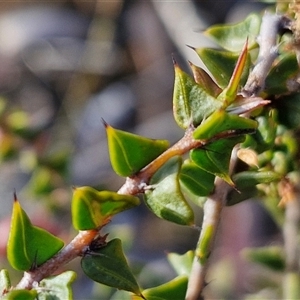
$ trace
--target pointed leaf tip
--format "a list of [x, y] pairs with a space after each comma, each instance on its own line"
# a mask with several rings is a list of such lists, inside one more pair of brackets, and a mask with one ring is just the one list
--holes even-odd
[[102, 118], [101, 119], [103, 124], [106, 129], [108, 126], [109, 126], [107, 122]]
[[8, 240], [7, 249], [7, 258], [12, 267], [18, 270], [28, 271], [30, 269], [35, 265], [40, 265], [50, 258], [62, 248], [64, 244], [60, 239], [43, 229], [33, 225], [18, 201], [15, 201], [13, 205], [13, 209], [11, 221], [11, 227]]
[[117, 174], [124, 177], [131, 176], [140, 170], [166, 150], [169, 146], [169, 142], [165, 140], [152, 139], [127, 132], [108, 126], [106, 130], [108, 141], [109, 154], [112, 167]]
[[248, 54], [248, 37], [239, 56], [235, 66], [229, 82], [228, 85], [218, 97], [218, 99], [224, 101], [226, 106], [227, 106], [235, 100], [240, 83], [242, 75], [244, 71], [246, 65]]

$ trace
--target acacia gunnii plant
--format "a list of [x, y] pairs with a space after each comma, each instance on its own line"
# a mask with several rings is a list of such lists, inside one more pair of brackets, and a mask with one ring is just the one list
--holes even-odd
[[[79, 256], [83, 271], [92, 280], [124, 291], [121, 299], [174, 300], [188, 300], [203, 299], [209, 284], [206, 279], [209, 261], [224, 206], [231, 206], [254, 197], [259, 198], [282, 231], [283, 239], [282, 246], [247, 249], [244, 254], [250, 260], [279, 273], [282, 285], [276, 288], [277, 297], [283, 299], [300, 299], [299, 237], [300, 211], [299, 185], [300, 181], [298, 148], [300, 115], [299, 73], [300, 42], [299, 5], [296, 1], [292, 3], [280, 3], [262, 14], [251, 14], [243, 21], [237, 24], [215, 25], [203, 32], [217, 43], [218, 49], [204, 48], [194, 49], [211, 75], [190, 62], [192, 76], [184, 72], [174, 59], [175, 78], [173, 101], [174, 117], [184, 136], [172, 146], [167, 140], [154, 140], [117, 129], [103, 121], [106, 131], [111, 165], [116, 174], [125, 178], [125, 183], [117, 192], [105, 190], [99, 191], [87, 186], [74, 187], [71, 208], [73, 228], [79, 232], [67, 245], [59, 238], [33, 224], [15, 196], [11, 221], [11, 228], [7, 246], [7, 258], [13, 268], [25, 273], [17, 285], [11, 285], [7, 269], [0, 271], [0, 299], [72, 299], [71, 285], [75, 278], [75, 272], [69, 271], [54, 275], [59, 268]], [[111, 239], [101, 231], [118, 213], [139, 205], [140, 197], [157, 217], [183, 226], [202, 227], [196, 248], [182, 255], [172, 253], [168, 254], [168, 260], [178, 274], [176, 278], [159, 286], [144, 289], [139, 285], [124, 256], [120, 238]], [[203, 224], [195, 224], [194, 213], [188, 201], [193, 201], [199, 209], [203, 209]], [[14, 130], [6, 124], [7, 130]]]

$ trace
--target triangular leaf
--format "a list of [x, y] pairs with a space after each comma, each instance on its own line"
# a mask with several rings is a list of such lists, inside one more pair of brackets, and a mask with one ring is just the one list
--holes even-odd
[[178, 224], [185, 225], [192, 225], [194, 221], [194, 215], [192, 209], [186, 201], [180, 189], [179, 178], [179, 174], [181, 163], [180, 157], [175, 157], [169, 160], [166, 164], [155, 173], [150, 182], [151, 188], [145, 192], [145, 201], [147, 205], [157, 216], [161, 218]]
[[[227, 87], [229, 83], [237, 62], [239, 57], [239, 53], [234, 53], [221, 50], [212, 49], [208, 48], [197, 48], [195, 50], [216, 81], [219, 86], [223, 89]], [[240, 84], [243, 85], [246, 81], [248, 74], [250, 63], [250, 57], [251, 56], [247, 55], [247, 59], [242, 75]], [[243, 42], [245, 43], [246, 38]]]
[[76, 188], [74, 190], [72, 202], [72, 219], [74, 228], [78, 230], [85, 230], [96, 229], [105, 224], [109, 218], [118, 213], [136, 206], [140, 204], [139, 198], [135, 197], [131, 195], [122, 195], [114, 192], [108, 191], [99, 191], [87, 186]]
[[257, 122], [248, 118], [241, 117], [237, 115], [228, 114], [222, 109], [216, 111], [211, 115], [200, 125], [194, 130], [193, 137], [196, 139], [209, 139], [215, 136], [215, 135], [224, 131], [232, 130], [251, 129], [257, 129]]
[[189, 160], [186, 160], [182, 166], [180, 173], [180, 183], [187, 189], [192, 193], [200, 197], [207, 196], [213, 191], [214, 187], [214, 182], [215, 176], [198, 167], [193, 161]]
[[35, 265], [40, 265], [57, 253], [64, 245], [63, 241], [43, 229], [32, 225], [29, 218], [25, 212], [21, 207], [19, 202], [15, 199], [13, 207], [11, 226], [7, 248], [7, 256], [11, 266], [18, 270], [22, 270], [27, 271]]
[[165, 140], [157, 140], [151, 139], [134, 134], [119, 130], [112, 127], [107, 124], [105, 124], [107, 134], [110, 159], [113, 168], [115, 172], [119, 175], [124, 177], [133, 175], [135, 173], [152, 161], [169, 147], [169, 142]]
[[222, 102], [218, 100], [212, 96], [202, 87], [193, 80], [190, 76], [180, 69], [178, 65], [175, 64], [175, 78], [173, 98], [173, 107], [174, 117], [176, 121], [179, 126], [185, 129], [192, 125], [198, 125], [203, 119], [209, 115], [215, 110], [222, 106]]
[[189, 251], [181, 255], [176, 253], [169, 253], [167, 257], [169, 259], [168, 260], [178, 275], [184, 275], [189, 276], [190, 272], [191, 272], [192, 266], [194, 259], [194, 251]]
[[159, 286], [147, 289], [143, 291], [143, 296], [148, 300], [184, 300], [185, 298], [186, 291], [187, 289], [188, 277], [184, 275], [180, 276], [179, 276], [168, 282]]
[[115, 288], [132, 292], [137, 295], [141, 295], [140, 289], [137, 282], [130, 269], [124, 255], [120, 239], [113, 239], [107, 243], [107, 245], [101, 248], [92, 250], [83, 257], [81, 261], [81, 265], [83, 270], [88, 277], [95, 281]]
[[201, 168], [208, 172], [213, 174], [221, 178], [231, 185], [235, 185], [229, 175], [229, 163], [231, 155], [232, 148], [238, 143], [242, 142], [244, 139], [243, 135], [237, 137], [229, 138], [225, 139], [221, 139], [209, 145], [204, 149], [195, 149], [190, 152], [190, 156], [193, 161]]
[[256, 46], [256, 40], [259, 33], [261, 21], [261, 17], [256, 14], [251, 14], [243, 21], [235, 24], [219, 25], [214, 25], [207, 29], [204, 33], [215, 41], [221, 46], [225, 49], [233, 52], [240, 51], [242, 48], [247, 37], [249, 41], [249, 48], [252, 48]]
[[71, 285], [74, 281], [76, 278], [76, 273], [72, 271], [67, 271], [58, 275], [43, 279], [40, 283], [39, 286], [40, 290], [38, 294], [38, 300], [48, 300], [57, 299], [72, 300], [73, 298], [72, 292]]

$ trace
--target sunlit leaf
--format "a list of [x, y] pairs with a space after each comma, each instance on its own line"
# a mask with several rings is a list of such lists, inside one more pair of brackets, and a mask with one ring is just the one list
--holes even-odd
[[[227, 87], [229, 83], [237, 62], [240, 54], [226, 51], [213, 49], [209, 48], [197, 48], [195, 50], [201, 59], [212, 75], [218, 85], [223, 89]], [[248, 54], [246, 60], [244, 69], [241, 77], [240, 84], [242, 85], [246, 82], [249, 70], [250, 64], [250, 57]], [[242, 42], [245, 43], [246, 39]]]
[[35, 300], [37, 296], [37, 291], [33, 289], [34, 290], [19, 289], [15, 289], [6, 294], [2, 297], [1, 296], [1, 300]]
[[72, 292], [71, 285], [74, 281], [76, 278], [76, 273], [72, 271], [67, 271], [58, 275], [46, 278], [42, 280], [39, 284], [40, 292], [39, 290], [38, 296], [38, 300], [52, 300], [57, 299], [72, 300], [73, 296]]
[[185, 188], [195, 195], [202, 197], [203, 196], [207, 196], [213, 191], [214, 187], [214, 182], [215, 176], [198, 167], [194, 162], [190, 160], [186, 160], [182, 166], [180, 173], [180, 183], [184, 185]]
[[155, 140], [140, 136], [120, 130], [116, 129], [112, 127], [107, 124], [105, 124], [107, 134], [110, 159], [113, 168], [116, 173], [121, 176], [129, 176], [134, 174], [153, 160], [163, 152], [169, 147], [169, 142], [165, 140]]
[[175, 64], [175, 78], [173, 98], [173, 107], [174, 117], [176, 121], [179, 126], [185, 129], [192, 125], [198, 125], [203, 119], [209, 115], [215, 110], [221, 107], [222, 102], [218, 100], [212, 96], [202, 87], [194, 81], [192, 77], [191, 77], [179, 68], [179, 66]]
[[194, 253], [193, 251], [189, 251], [185, 253], [181, 255], [182, 254], [173, 253], [169, 253], [167, 257], [169, 262], [175, 270], [178, 276], [179, 275], [184, 275], [189, 276], [189, 275], [191, 271], [194, 258]]
[[86, 230], [99, 228], [101, 226], [112, 216], [123, 211], [139, 205], [140, 202], [138, 198], [131, 195], [125, 195], [119, 194], [115, 192], [109, 191], [99, 191], [87, 186], [82, 187], [74, 188], [72, 203], [72, 220], [74, 228], [78, 230]]
[[36, 265], [40, 265], [57, 253], [64, 245], [63, 241], [43, 229], [32, 225], [30, 219], [21, 207], [19, 202], [15, 199], [13, 206], [11, 225], [7, 248], [7, 257], [9, 262], [14, 269], [26, 271]]
[[168, 282], [159, 286], [147, 289], [143, 291], [143, 296], [148, 300], [183, 300], [185, 299], [186, 289], [187, 289], [188, 277], [184, 275], [180, 276], [179, 276]]
[[284, 271], [285, 267], [285, 263], [284, 252], [282, 248], [275, 246], [271, 246], [269, 247], [251, 248], [247, 248], [243, 249], [242, 254], [243, 257], [252, 262], [257, 263], [264, 266], [269, 268], [274, 271]]
[[4, 294], [2, 293], [9, 290], [11, 286], [10, 278], [7, 270], [6, 269], [2, 269], [1, 271], [0, 269], [0, 295]]
[[242, 136], [238, 136], [236, 137], [224, 139], [221, 139], [209, 145], [203, 149], [195, 149], [190, 152], [190, 156], [193, 161], [201, 168], [207, 172], [211, 173], [221, 178], [231, 185], [235, 185], [229, 175], [229, 163], [231, 155], [231, 151], [236, 144], [242, 142], [245, 138]]
[[240, 86], [240, 81], [246, 65], [248, 51], [247, 46], [248, 48], [248, 40], [247, 40], [240, 54], [229, 82], [227, 86], [218, 97], [218, 98], [226, 104], [226, 107], [233, 102], [236, 98], [239, 86]]
[[148, 207], [159, 217], [166, 220], [183, 225], [192, 225], [194, 221], [194, 215], [192, 209], [186, 201], [181, 191], [179, 181], [179, 173], [181, 164], [181, 160], [179, 157], [175, 157], [170, 160], [161, 168], [155, 173], [150, 182], [151, 188], [145, 192], [145, 201]]
[[115, 288], [132, 292], [135, 294], [140, 295], [141, 294], [140, 289], [137, 282], [130, 269], [127, 262], [122, 250], [121, 240], [117, 239], [113, 239], [107, 243], [107, 245], [101, 248], [93, 250], [82, 258], [81, 263], [82, 268], [86, 275], [95, 281]]
[[241, 50], [247, 38], [249, 44], [249, 48], [255, 47], [257, 45], [256, 43], [257, 35], [258, 37], [261, 21], [261, 17], [256, 14], [250, 14], [246, 19], [241, 22], [234, 24], [229, 24], [215, 25], [208, 28], [204, 33], [215, 41], [221, 46], [225, 49], [231, 51], [235, 52]]
[[215, 135], [224, 131], [232, 130], [249, 129], [253, 129], [257, 128], [257, 122], [248, 118], [241, 117], [237, 115], [228, 114], [223, 110], [217, 110], [212, 114], [201, 124], [194, 130], [193, 137], [196, 139], [205, 139], [203, 140], [209, 139], [215, 136]]

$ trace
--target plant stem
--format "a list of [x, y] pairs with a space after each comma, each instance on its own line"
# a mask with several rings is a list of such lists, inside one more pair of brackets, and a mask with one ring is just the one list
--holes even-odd
[[256, 65], [254, 67], [250, 74], [246, 83], [242, 91], [243, 96], [248, 97], [258, 95], [262, 90], [264, 88], [265, 80], [270, 70], [272, 65], [278, 54], [277, 37], [279, 31], [287, 26], [288, 19], [281, 15], [273, 14], [266, 12], [263, 17], [259, 35], [257, 39], [258, 43], [260, 47]]
[[[216, 178], [215, 185], [215, 191], [206, 201], [203, 208], [203, 215], [204, 215], [201, 232], [195, 252], [195, 255], [189, 280], [185, 300], [199, 300], [203, 299], [202, 292], [206, 284], [205, 278], [207, 273], [209, 257], [213, 248], [214, 242], [221, 218], [222, 209], [226, 203], [227, 195], [232, 188], [220, 178]], [[236, 160], [236, 152], [234, 149], [232, 156], [230, 168], [232, 169]]]
[[[195, 140], [193, 137], [193, 129], [189, 128], [186, 132], [182, 139], [181, 139], [175, 144], [163, 153], [133, 177], [127, 178], [125, 183], [118, 191], [119, 194], [128, 194], [132, 195], [140, 193], [143, 193], [148, 182], [154, 173], [169, 159], [177, 155], [182, 155], [195, 148], [202, 147], [214, 141], [223, 138], [227, 138], [241, 134], [243, 133], [232, 130], [221, 133], [209, 140]], [[19, 289], [30, 289], [41, 280], [53, 274], [58, 269], [67, 263], [79, 256], [82, 256], [92, 242], [99, 234], [100, 229], [95, 230], [80, 231], [76, 237], [57, 254], [43, 264], [32, 270], [24, 273], [23, 277], [16, 287]]]
[[90, 230], [86, 231], [80, 231], [76, 237], [66, 246], [57, 254], [43, 264], [37, 268], [31, 271], [25, 272], [23, 277], [16, 287], [18, 289], [30, 289], [40, 281], [45, 278], [51, 275], [58, 269], [75, 258], [84, 254], [90, 244], [98, 234], [98, 230]]

